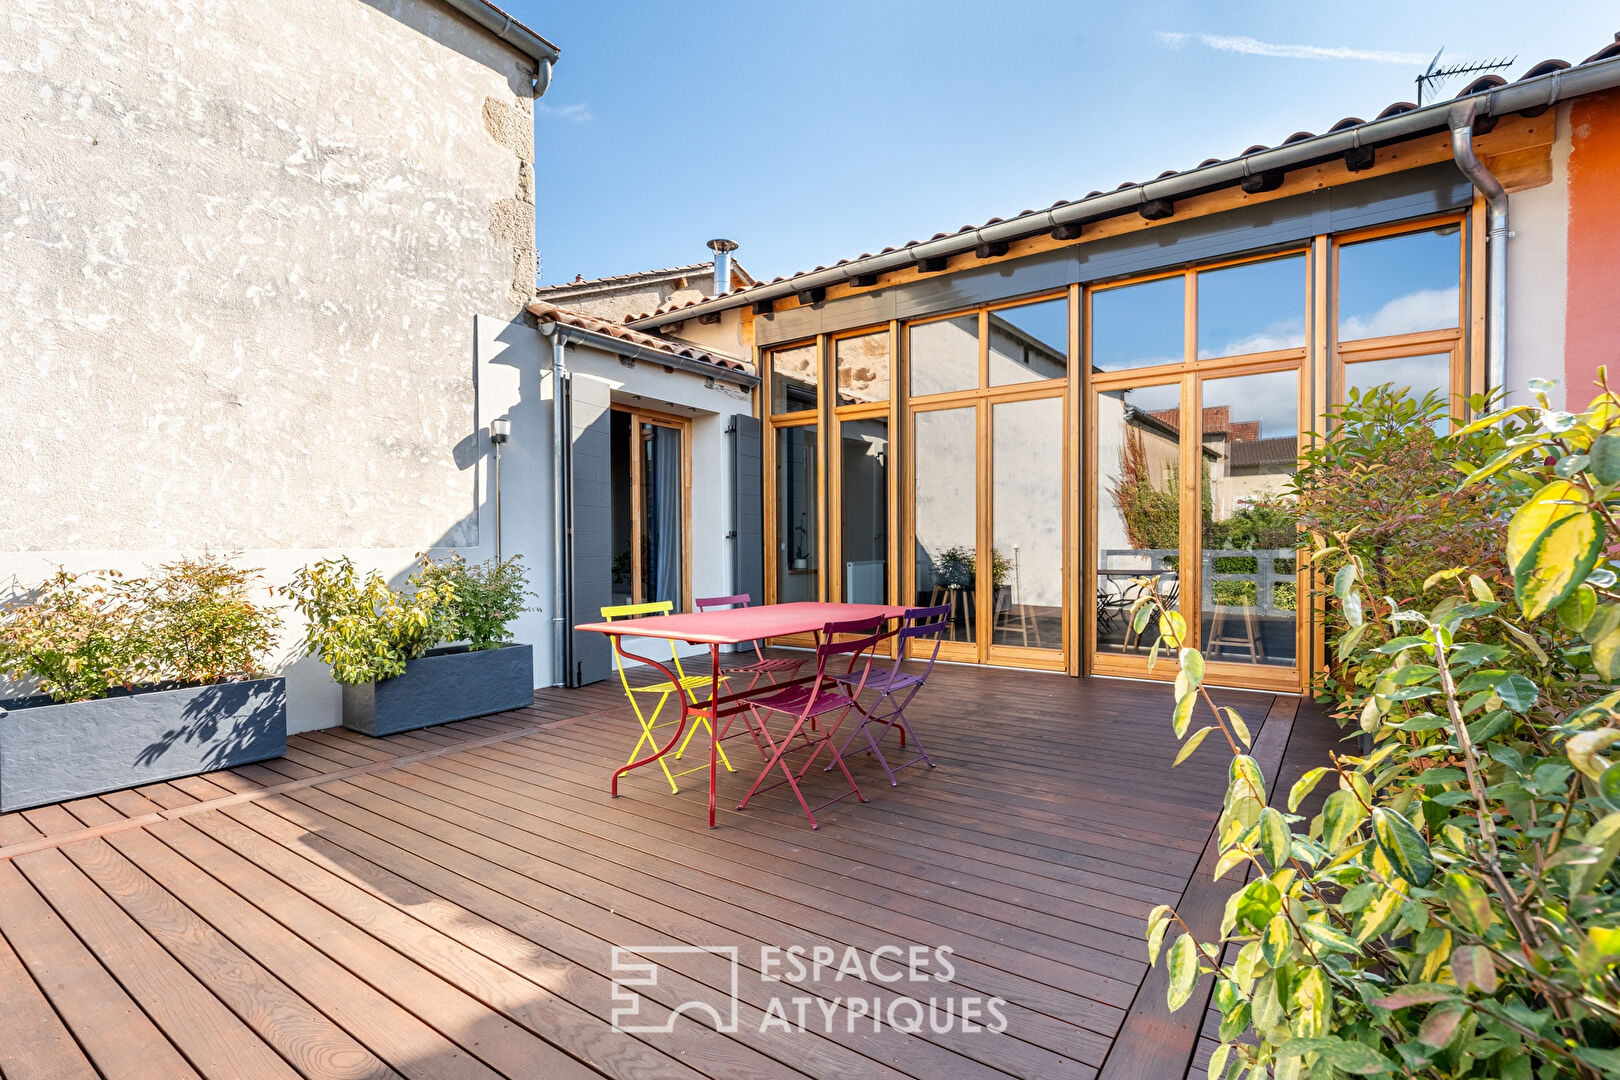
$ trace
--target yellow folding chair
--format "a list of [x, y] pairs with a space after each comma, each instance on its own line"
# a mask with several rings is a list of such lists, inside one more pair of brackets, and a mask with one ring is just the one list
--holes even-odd
[[[705, 700], [711, 680], [710, 675], [686, 675], [682, 669], [675, 643], [672, 639], [670, 645], [677, 680], [644, 685], [633, 685], [628, 678], [624, 658], [618, 649], [614, 648], [614, 661], [623, 686], [642, 729], [642, 734], [629, 756], [627, 763], [636, 761], [644, 744], [656, 753], [659, 745], [653, 734], [654, 730], [679, 723], [679, 718], [659, 720], [659, 715], [670, 697], [678, 693], [686, 694], [694, 705]], [[674, 606], [671, 600], [636, 604], [603, 606], [600, 613], [605, 621], [631, 617], [670, 614]], [[676, 772], [670, 770], [664, 758], [658, 762], [674, 793], [679, 793], [675, 777], [708, 770], [707, 764]], [[637, 695], [658, 695], [658, 701], [649, 713], [644, 713]], [[709, 727], [712, 735], [712, 725], [708, 717], [698, 713], [693, 719], [693, 730], [687, 734], [687, 742], [700, 724]], [[727, 759], [723, 748], [717, 747], [719, 761], [729, 771], [735, 771]], [[675, 757], [680, 758], [685, 749], [684, 741]], [[727, 677], [722, 674], [718, 681], [724, 683]]]

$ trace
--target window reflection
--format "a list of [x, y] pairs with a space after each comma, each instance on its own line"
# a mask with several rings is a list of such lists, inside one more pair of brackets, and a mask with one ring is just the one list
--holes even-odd
[[1351, 389], [1363, 391], [1382, 384], [1390, 384], [1396, 389], [1407, 388], [1413, 400], [1420, 400], [1430, 392], [1436, 393], [1444, 400], [1450, 400], [1450, 354], [1442, 353], [1346, 363], [1344, 367], [1345, 400]]
[[890, 370], [890, 345], [888, 331], [882, 331], [838, 340], [834, 344], [838, 405], [845, 405], [885, 401], [889, 398]]
[[1068, 332], [1068, 304], [1066, 299], [1059, 298], [1035, 303], [993, 310], [989, 314], [989, 385], [1001, 385], [1063, 377], [1067, 374]]
[[1061, 648], [1063, 600], [1063, 460], [1054, 450], [1062, 445], [1063, 399], [1051, 397], [1035, 400], [992, 405], [992, 512], [993, 644], [1052, 649]]
[[1338, 252], [1338, 339], [1346, 341], [1457, 327], [1459, 320], [1460, 226], [1448, 225], [1437, 229], [1342, 245]]
[[839, 425], [841, 444], [841, 516], [840, 533], [843, 581], [843, 601], [851, 603], [885, 603], [887, 598], [888, 508], [888, 424], [885, 418], [844, 421]]
[[915, 581], [917, 606], [951, 606], [949, 641], [974, 641], [979, 564], [976, 553], [977, 536], [976, 461], [976, 408], [972, 407], [916, 413], [913, 424]]
[[776, 433], [777, 553], [777, 602], [819, 600], [819, 526], [817, 493], [819, 484], [817, 463], [818, 429], [816, 425], [778, 428]]
[[967, 315], [914, 325], [909, 328], [909, 349], [910, 393], [915, 396], [974, 389], [979, 385], [978, 315]]
[[[1180, 386], [1167, 384], [1097, 394], [1097, 465], [1098, 469], [1096, 623], [1097, 651], [1118, 654], [1145, 654], [1159, 635], [1156, 617], [1140, 635], [1133, 630], [1130, 609], [1146, 588], [1155, 587], [1169, 608], [1179, 608], [1180, 502]], [[1138, 583], [1144, 577], [1157, 579], [1156, 587]]]
[[819, 382], [818, 350], [814, 342], [771, 352], [772, 390], [772, 414], [783, 414], [817, 409], [818, 405], [817, 389]]
[[1091, 361], [1094, 369], [1106, 371], [1179, 363], [1184, 360], [1185, 285], [1183, 276], [1177, 276], [1128, 286], [1096, 290], [1091, 297]]
[[1207, 491], [1201, 528], [1202, 648], [1207, 660], [1289, 667], [1295, 663], [1297, 600], [1295, 508], [1288, 493], [1298, 462], [1298, 374], [1294, 370], [1204, 381], [1202, 415], [1203, 476]]
[[1233, 266], [1198, 274], [1197, 338], [1199, 359], [1235, 356], [1303, 347], [1305, 343], [1305, 258], [1301, 255]]

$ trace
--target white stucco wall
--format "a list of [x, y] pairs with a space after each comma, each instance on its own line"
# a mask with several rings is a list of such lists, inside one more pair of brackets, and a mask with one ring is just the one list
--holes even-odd
[[[1505, 383], [1513, 403], [1531, 403], [1527, 382], [1533, 378], [1560, 379], [1553, 406], [1563, 408], [1568, 388], [1563, 386], [1569, 213], [1568, 164], [1571, 146], [1569, 104], [1558, 107], [1554, 142], [1551, 150], [1552, 182], [1510, 194], [1509, 204], [1508, 335]], [[1589, 387], [1579, 387], [1575, 396], [1584, 404], [1594, 391]]]
[[[431, 0], [235, 0], [136, 0], [116, 5], [80, 0], [23, 0], [0, 6], [0, 378], [0, 465], [12, 480], [0, 524], [0, 583], [27, 587], [58, 565], [138, 571], [188, 550], [236, 551], [275, 585], [311, 559], [345, 553], [398, 579], [420, 551], [455, 547], [476, 560], [493, 553], [484, 420], [530, 401], [495, 397], [502, 369], [476, 360], [474, 314], [481, 312], [513, 343], [534, 329], [515, 323], [535, 275], [531, 61]], [[289, 665], [290, 726], [297, 731], [336, 723], [338, 694], [320, 665], [307, 660]], [[289, 624], [274, 665], [290, 664], [298, 627]]]

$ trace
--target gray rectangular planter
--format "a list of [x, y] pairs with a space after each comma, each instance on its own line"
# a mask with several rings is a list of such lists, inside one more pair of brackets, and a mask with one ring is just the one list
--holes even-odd
[[402, 675], [375, 683], [342, 686], [342, 724], [346, 727], [375, 737], [525, 707], [533, 703], [533, 663], [531, 645], [510, 644], [473, 652], [463, 647], [434, 651], [408, 662]]
[[286, 754], [286, 680], [276, 677], [251, 681], [123, 693], [94, 701], [55, 703], [44, 697], [0, 702], [0, 813], [222, 769]]

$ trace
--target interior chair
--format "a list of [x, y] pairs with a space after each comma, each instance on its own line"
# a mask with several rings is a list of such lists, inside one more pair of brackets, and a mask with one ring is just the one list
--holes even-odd
[[[655, 753], [659, 745], [653, 734], [655, 730], [679, 723], [680, 716], [659, 720], [662, 710], [672, 696], [682, 693], [694, 705], [705, 702], [711, 676], [704, 674], [687, 675], [683, 670], [675, 642], [671, 639], [670, 646], [676, 679], [641, 685], [633, 684], [629, 679], [624, 657], [616, 645], [613, 651], [615, 666], [625, 691], [643, 730], [626, 763], [637, 761], [643, 744]], [[674, 605], [670, 600], [647, 603], [605, 606], [601, 608], [602, 619], [609, 622], [625, 618], [671, 614]], [[660, 758], [658, 763], [670, 785], [672, 792], [679, 793], [676, 777], [707, 770], [707, 764], [677, 772], [672, 771], [665, 759]], [[682, 744], [681, 751], [700, 726], [713, 728], [707, 715], [692, 713], [692, 727]], [[657, 700], [650, 712], [644, 712], [640, 698], [656, 696]], [[728, 771], [735, 771], [726, 758], [723, 748], [718, 748], [719, 760]], [[726, 676], [721, 674], [720, 682], [726, 682]]]

